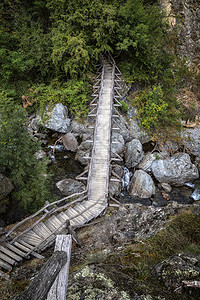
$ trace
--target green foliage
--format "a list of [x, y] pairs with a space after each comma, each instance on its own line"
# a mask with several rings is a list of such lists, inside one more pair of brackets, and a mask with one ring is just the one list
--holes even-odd
[[44, 119], [47, 118], [47, 112], [46, 107], [53, 108], [56, 103], [62, 103], [67, 106], [72, 114], [79, 118], [87, 115], [88, 111], [87, 104], [89, 100], [90, 88], [90, 84], [89, 80], [69, 80], [65, 83], [59, 83], [58, 80], [53, 80], [49, 86], [44, 84], [36, 85], [31, 88], [28, 92], [25, 97], [32, 100], [36, 102], [36, 107], [38, 107], [43, 115]]
[[143, 91], [141, 92], [139, 96], [136, 100], [136, 104], [138, 109], [138, 116], [141, 120], [141, 122], [144, 128], [148, 131], [151, 129], [155, 129], [156, 128], [161, 124], [163, 125], [166, 120], [166, 117], [168, 105], [163, 99], [164, 94], [163, 93], [162, 87], [159, 85], [148, 89], [147, 92]]
[[98, 0], [60, 1], [47, 0], [47, 5], [53, 25], [52, 28], [52, 43], [53, 45], [52, 58], [55, 64], [60, 69], [74, 77], [81, 74], [90, 68], [95, 59], [98, 59], [99, 53], [110, 52], [120, 55], [121, 64], [126, 72], [131, 81], [135, 80], [150, 81], [156, 78], [166, 67], [168, 63], [168, 56], [163, 49], [164, 34], [166, 34], [165, 27], [163, 23], [163, 17], [156, 5], [149, 7], [143, 4], [143, 0], [112, 1], [106, 0], [102, 2]]
[[123, 101], [120, 101], [121, 105], [120, 109], [124, 112], [126, 112], [124, 113], [128, 112], [128, 109], [129, 107], [127, 103]]
[[200, 218], [191, 212], [189, 211], [184, 213], [183, 213], [178, 216], [172, 220], [167, 228], [159, 232], [153, 237], [148, 241], [148, 249], [150, 258], [154, 260], [159, 260], [164, 259], [169, 256], [181, 251], [186, 252], [190, 251], [195, 253], [200, 254]]
[[14, 196], [18, 199], [20, 203], [26, 210], [31, 211], [39, 208], [49, 198], [48, 185], [49, 176], [47, 174], [47, 170], [45, 162], [36, 160], [34, 153], [40, 148], [38, 144], [32, 140], [27, 131], [27, 116], [25, 110], [20, 106], [13, 103], [12, 99], [7, 98], [6, 95], [1, 94], [0, 97], [0, 149], [1, 147], [0, 156], [0, 172], [7, 176], [11, 179], [15, 186]]

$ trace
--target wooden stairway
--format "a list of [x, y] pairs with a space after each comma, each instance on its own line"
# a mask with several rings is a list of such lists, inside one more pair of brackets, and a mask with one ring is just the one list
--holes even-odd
[[[97, 105], [96, 124], [94, 134], [94, 142], [88, 174], [88, 186], [84, 197], [80, 198], [83, 201], [76, 200], [70, 204], [76, 203], [73, 207], [69, 207], [69, 203], [60, 208], [53, 209], [50, 213], [44, 208], [44, 216], [22, 233], [13, 235], [14, 231], [13, 229], [6, 235], [12, 239], [1, 243], [0, 248], [0, 266], [3, 270], [10, 271], [15, 264], [32, 255], [39, 258], [43, 258], [38, 252], [42, 251], [55, 240], [56, 235], [62, 233], [67, 233], [66, 223], [70, 220], [70, 225], [74, 228], [79, 227], [99, 216], [107, 208], [108, 202], [108, 192], [110, 173], [112, 121], [112, 114], [113, 104], [114, 90], [115, 64], [104, 59], [101, 77], [101, 84], [97, 98], [96, 94], [95, 96], [98, 100]], [[33, 217], [42, 213], [42, 209], [32, 216]], [[69, 208], [64, 209], [67, 205]], [[61, 200], [56, 201], [61, 203]], [[62, 209], [62, 211], [57, 213]]]

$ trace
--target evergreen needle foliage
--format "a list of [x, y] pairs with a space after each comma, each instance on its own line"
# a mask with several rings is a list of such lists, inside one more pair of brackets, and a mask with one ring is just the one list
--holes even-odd
[[6, 95], [0, 94], [0, 116], [1, 114], [0, 123], [0, 172], [9, 177], [15, 185], [14, 195], [19, 201], [21, 205], [25, 210], [32, 211], [39, 208], [40, 206], [44, 204], [45, 200], [49, 199], [48, 182], [49, 177], [47, 174], [46, 162], [37, 160], [34, 154], [40, 147], [36, 142], [32, 140], [27, 131], [27, 114], [23, 107], [20, 106], [13, 103], [12, 99], [7, 98]]

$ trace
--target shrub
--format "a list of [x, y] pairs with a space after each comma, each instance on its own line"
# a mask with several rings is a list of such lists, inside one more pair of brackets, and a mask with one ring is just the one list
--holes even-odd
[[120, 101], [121, 105], [120, 109], [124, 112], [126, 112], [124, 113], [128, 112], [129, 107], [127, 103], [123, 101]]
[[0, 172], [9, 177], [15, 185], [15, 189], [13, 194], [19, 201], [21, 206], [28, 211], [32, 211], [39, 208], [44, 204], [45, 200], [49, 199], [49, 192], [48, 185], [49, 177], [47, 174], [47, 168], [45, 162], [36, 160], [34, 153], [40, 149], [40, 145], [32, 140], [27, 130], [27, 115], [25, 109], [22, 107], [13, 103], [12, 99], [8, 99], [5, 94], [0, 93], [0, 98], [0, 149], [1, 147], [0, 156]]
[[166, 116], [168, 105], [163, 99], [163, 93], [161, 85], [159, 85], [149, 89], [146, 91], [142, 91], [139, 96], [139, 97], [136, 98], [135, 102], [138, 109], [138, 116], [141, 120], [141, 122], [144, 128], [148, 131], [152, 129], [158, 128], [159, 124], [164, 124], [164, 122], [166, 118]]

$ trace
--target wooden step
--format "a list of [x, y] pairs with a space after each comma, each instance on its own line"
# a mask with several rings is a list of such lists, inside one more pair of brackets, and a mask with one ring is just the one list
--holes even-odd
[[13, 259], [17, 261], [18, 262], [22, 260], [22, 257], [18, 255], [12, 251], [8, 249], [3, 247], [4, 246], [0, 246], [0, 251], [11, 257]]
[[64, 212], [62, 212], [58, 214], [57, 217], [62, 223], [70, 219], [69, 218]]
[[43, 240], [39, 235], [35, 233], [32, 230], [28, 232], [23, 235], [20, 239], [31, 245], [36, 246], [42, 242]]
[[13, 265], [17, 262], [11, 258], [3, 253], [1, 251], [0, 254], [0, 259], [11, 265]]
[[50, 229], [43, 223], [41, 223], [37, 225], [33, 230], [36, 234], [38, 234], [42, 239], [46, 239], [51, 235], [52, 231], [48, 230]]
[[45, 257], [41, 255], [34, 251], [33, 250], [35, 247], [29, 244], [22, 240], [18, 240], [17, 242], [14, 242], [14, 245], [19, 248], [26, 252], [27, 252], [26, 255], [26, 257], [28, 252], [29, 254], [29, 252], [35, 257], [39, 259], [43, 259]]
[[[53, 231], [59, 228], [61, 224], [61, 223], [57, 217], [55, 216], [51, 216], [45, 223], [45, 224], [49, 229], [49, 230]], [[58, 230], [60, 231], [63, 229], [61, 228]], [[64, 225], [63, 226], [64, 228]]]
[[70, 219], [74, 218], [78, 216], [78, 212], [76, 212], [73, 208], [69, 207], [67, 210], [66, 212], [65, 210], [65, 214], [70, 217]]
[[32, 247], [34, 246], [29, 245], [31, 248], [24, 246], [23, 241], [21, 240], [19, 241], [14, 242], [14, 245], [20, 249], [26, 252], [28, 252], [35, 247]]
[[12, 270], [12, 266], [5, 262], [0, 259], [0, 267], [8, 271], [11, 271]]
[[26, 256], [26, 253], [23, 252], [16, 247], [8, 243], [6, 243], [5, 246], [11, 250], [19, 255], [19, 256], [24, 257]]

